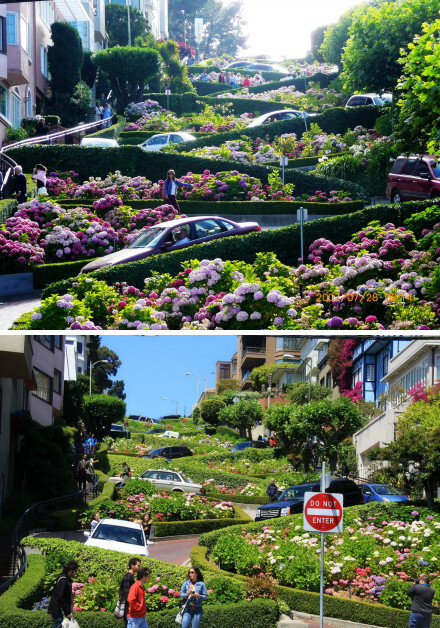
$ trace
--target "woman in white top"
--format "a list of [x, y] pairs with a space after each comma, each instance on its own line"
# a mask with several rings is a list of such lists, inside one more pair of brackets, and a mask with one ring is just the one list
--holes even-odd
[[33, 170], [32, 179], [36, 182], [37, 188], [37, 194], [47, 194], [46, 184], [47, 180], [46, 172], [47, 174], [47, 169], [44, 165], [40, 164], [36, 164]]
[[92, 534], [100, 522], [100, 516], [99, 512], [97, 512], [93, 514], [91, 522], [91, 532]]

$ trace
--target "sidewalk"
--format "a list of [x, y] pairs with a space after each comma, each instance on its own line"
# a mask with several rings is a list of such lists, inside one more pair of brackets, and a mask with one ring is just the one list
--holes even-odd
[[16, 320], [23, 314], [31, 311], [41, 303], [41, 290], [35, 290], [27, 294], [8, 296], [0, 296], [0, 330], [8, 330]]

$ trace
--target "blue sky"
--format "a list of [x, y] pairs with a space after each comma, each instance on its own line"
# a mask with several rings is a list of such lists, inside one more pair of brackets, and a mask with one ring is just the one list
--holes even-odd
[[139, 414], [156, 418], [163, 415], [175, 413], [176, 404], [170, 400], [164, 401], [163, 397], [177, 401], [179, 414], [183, 414], [185, 409], [189, 415], [196, 400], [197, 378], [193, 376], [185, 376], [186, 371], [200, 375], [199, 394], [205, 389], [205, 376], [208, 388], [215, 386], [215, 366], [217, 360], [229, 360], [237, 349], [237, 335], [194, 335], [127, 336], [119, 334], [111, 335], [101, 335], [101, 344], [108, 347], [117, 353], [122, 363], [115, 379], [124, 379], [128, 414]]

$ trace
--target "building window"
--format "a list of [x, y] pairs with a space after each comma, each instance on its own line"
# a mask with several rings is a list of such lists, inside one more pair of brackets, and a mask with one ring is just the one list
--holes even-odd
[[51, 335], [35, 335], [35, 340], [50, 350], [53, 351], [54, 347], [54, 340], [55, 336]]
[[48, 27], [55, 21], [54, 14], [54, 7], [48, 0], [39, 2], [40, 11], [40, 15], [41, 19], [45, 22]]
[[55, 369], [54, 370], [53, 387], [53, 391], [58, 394], [61, 394], [62, 386], [62, 374], [59, 370]]
[[78, 341], [77, 342], [77, 353], [81, 355], [83, 355], [83, 343]]
[[7, 44], [12, 45], [18, 45], [18, 14], [14, 12], [7, 12], [6, 17], [6, 26]]
[[63, 336], [59, 335], [55, 335], [54, 338], [54, 346], [60, 350], [63, 350]]
[[48, 78], [48, 66], [47, 49], [42, 45], [41, 44], [40, 51], [40, 64], [41, 74], [46, 78]]
[[9, 92], [6, 88], [1, 85], [0, 86], [0, 114], [2, 114], [5, 118], [9, 119], [10, 115], [9, 98]]
[[388, 372], [388, 367], [389, 357], [387, 353], [383, 358], [382, 365], [383, 376], [384, 374], [385, 376]]
[[78, 367], [77, 370], [78, 374], [82, 374], [83, 372], [81, 367]]
[[426, 383], [428, 378], [428, 360], [427, 358], [410, 371], [401, 379], [399, 383], [403, 387], [404, 391], [407, 391], [414, 387], [418, 383]]
[[325, 378], [321, 378], [323, 379], [320, 379], [320, 386], [324, 387], [325, 385]]
[[293, 373], [289, 373], [289, 372], [285, 374], [285, 384], [292, 384], [293, 382]]
[[31, 57], [31, 23], [22, 16], [20, 22], [21, 27], [20, 38], [21, 47], [25, 50], [29, 57]]
[[6, 17], [0, 17], [0, 53], [7, 54], [7, 40], [6, 21]]
[[33, 395], [39, 398], [48, 403], [52, 404], [52, 378], [47, 375], [41, 371], [34, 367], [33, 371], [34, 371], [37, 387], [36, 391], [33, 391]]
[[373, 364], [367, 364], [366, 367], [366, 381], [375, 381], [375, 365]]
[[31, 118], [33, 113], [32, 93], [29, 87], [26, 89], [25, 106], [25, 113], [26, 117]]
[[230, 366], [228, 365], [220, 365], [219, 372], [219, 376], [221, 380], [226, 379], [230, 379]]
[[12, 124], [14, 128], [19, 128], [21, 125], [21, 99], [19, 94], [14, 91], [12, 94]]
[[276, 336], [276, 351], [285, 350], [291, 350], [289, 351], [297, 350], [300, 343], [301, 339], [297, 338], [287, 337], [282, 337]]
[[330, 388], [332, 387], [332, 383], [331, 372], [328, 372], [326, 376], [326, 387]]
[[360, 367], [353, 373], [352, 378], [352, 386], [354, 387], [357, 382], [361, 381], [361, 369]]

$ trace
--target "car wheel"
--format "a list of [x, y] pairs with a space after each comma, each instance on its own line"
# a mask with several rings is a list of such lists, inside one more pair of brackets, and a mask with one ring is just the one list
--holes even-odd
[[400, 203], [402, 202], [401, 195], [399, 190], [394, 190], [391, 195], [391, 202], [394, 203]]
[[175, 493], [179, 492], [177, 493], [183, 493], [183, 491], [179, 489], [173, 489], [172, 492], [177, 492]]

